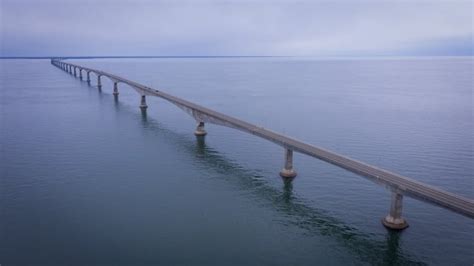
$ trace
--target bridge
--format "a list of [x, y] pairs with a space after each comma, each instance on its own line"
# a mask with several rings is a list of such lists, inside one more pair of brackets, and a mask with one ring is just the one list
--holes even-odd
[[159, 97], [170, 102], [186, 112], [196, 120], [197, 126], [194, 134], [201, 139], [207, 134], [205, 130], [205, 123], [209, 123], [232, 128], [260, 137], [281, 146], [284, 150], [284, 165], [279, 176], [291, 181], [297, 174], [293, 167], [293, 152], [304, 154], [329, 163], [359, 175], [388, 188], [391, 192], [391, 203], [389, 212], [382, 220], [383, 225], [390, 229], [397, 230], [405, 229], [408, 225], [406, 219], [402, 216], [403, 196], [411, 197], [449, 210], [474, 219], [474, 200], [463, 197], [417, 181], [413, 179], [379, 168], [336, 153], [295, 139], [207, 108], [177, 97], [110, 73], [66, 62], [60, 59], [51, 59], [51, 64], [82, 80], [85, 73], [87, 84], [91, 83], [91, 73], [97, 76], [97, 86], [100, 91], [102, 87], [101, 80], [102, 76], [109, 78], [113, 83], [113, 94], [118, 100], [118, 84], [123, 83], [128, 85], [140, 94], [140, 109], [145, 113], [147, 108], [146, 96]]

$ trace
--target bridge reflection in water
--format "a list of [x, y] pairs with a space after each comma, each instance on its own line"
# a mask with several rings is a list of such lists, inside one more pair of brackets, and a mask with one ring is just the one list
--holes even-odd
[[[264, 177], [258, 173], [247, 169], [228, 159], [223, 155], [205, 144], [204, 138], [196, 138], [195, 143], [187, 137], [166, 128], [157, 121], [148, 117], [146, 112], [141, 112], [141, 119], [144, 129], [162, 134], [174, 145], [182, 147], [178, 150], [185, 152], [196, 159], [199, 165], [221, 174], [225, 181], [235, 186], [239, 189], [254, 196], [261, 206], [269, 206], [286, 218], [280, 222], [300, 228], [308, 234], [326, 236], [334, 240], [362, 261], [372, 265], [425, 265], [425, 263], [401, 249], [399, 244], [400, 234], [392, 230], [388, 230], [383, 240], [378, 239], [373, 235], [362, 232], [329, 215], [325, 211], [312, 207], [307, 203], [293, 194], [293, 188], [291, 180], [284, 180], [282, 190], [276, 189], [266, 182]], [[116, 105], [117, 113], [125, 110]]]
[[102, 86], [101, 77], [105, 76], [113, 82], [113, 94], [117, 103], [119, 94], [118, 83], [127, 84], [140, 94], [140, 108], [144, 114], [147, 108], [146, 96], [155, 96], [167, 100], [192, 116], [196, 120], [197, 124], [195, 135], [202, 139], [207, 133], [204, 128], [206, 122], [236, 129], [268, 140], [284, 148], [284, 166], [280, 173], [285, 180], [287, 191], [291, 186], [291, 180], [296, 176], [296, 172], [293, 168], [293, 152], [298, 152], [327, 162], [367, 178], [374, 182], [385, 186], [391, 190], [391, 204], [389, 214], [381, 221], [387, 228], [398, 230], [405, 229], [409, 225], [402, 216], [403, 199], [404, 195], [436, 205], [461, 214], [470, 218], [474, 218], [474, 200], [466, 198], [385, 170], [367, 164], [319, 147], [314, 146], [269, 130], [209, 109], [185, 100], [121, 77], [106, 72], [69, 63], [53, 58], [50, 62], [55, 66], [83, 80], [83, 70], [86, 74], [88, 84], [91, 84], [90, 73], [94, 73], [97, 77], [97, 86], [100, 91]]

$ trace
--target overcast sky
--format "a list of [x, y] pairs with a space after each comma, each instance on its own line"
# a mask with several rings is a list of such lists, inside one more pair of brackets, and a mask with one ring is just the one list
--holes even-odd
[[337, 56], [418, 55], [473, 55], [473, 1], [447, 0], [376, 0], [372, 1], [354, 0], [319, 1], [271, 0], [218, 1], [200, 0], [191, 1], [111, 0], [0, 0], [1, 18], [0, 24], [1, 38], [1, 56], [103, 56], [118, 55], [123, 56], [146, 55], [288, 55]]

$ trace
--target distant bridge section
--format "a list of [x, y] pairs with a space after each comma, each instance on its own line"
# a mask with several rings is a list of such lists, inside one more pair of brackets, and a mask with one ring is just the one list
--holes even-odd
[[201, 137], [206, 135], [205, 123], [209, 123], [233, 128], [268, 140], [284, 148], [284, 166], [280, 173], [282, 177], [290, 180], [297, 175], [293, 167], [293, 152], [298, 152], [321, 160], [353, 172], [374, 182], [385, 186], [392, 191], [392, 199], [389, 213], [381, 222], [390, 229], [400, 230], [409, 226], [402, 216], [402, 200], [404, 195], [430, 203], [461, 214], [470, 218], [474, 218], [474, 200], [463, 197], [391, 172], [350, 158], [322, 148], [312, 145], [264, 128], [204, 107], [188, 101], [113, 74], [108, 73], [103, 71], [65, 62], [58, 59], [52, 59], [51, 64], [75, 76], [79, 73], [79, 78], [83, 80], [83, 71], [86, 75], [88, 84], [91, 84], [90, 73], [94, 73], [97, 77], [97, 87], [101, 89], [101, 77], [104, 76], [110, 79], [114, 84], [113, 95], [118, 98], [118, 83], [123, 83], [128, 85], [141, 95], [140, 109], [145, 112], [147, 107], [146, 96], [155, 96], [167, 100], [192, 116], [197, 122], [195, 135]]

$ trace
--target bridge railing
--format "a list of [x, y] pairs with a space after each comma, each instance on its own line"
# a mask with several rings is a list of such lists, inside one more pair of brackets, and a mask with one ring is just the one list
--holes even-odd
[[327, 162], [367, 178], [376, 183], [384, 185], [391, 190], [392, 194], [391, 204], [389, 213], [381, 222], [390, 229], [405, 229], [408, 225], [402, 214], [402, 201], [404, 195], [436, 205], [461, 214], [470, 218], [474, 218], [474, 200], [463, 197], [391, 172], [353, 159], [319, 147], [314, 146], [244, 121], [207, 108], [188, 101], [113, 74], [99, 70], [65, 62], [58, 59], [51, 59], [52, 64], [77, 77], [77, 73], [79, 70], [79, 79], [83, 79], [82, 70], [87, 73], [87, 82], [91, 84], [90, 73], [95, 73], [97, 77], [97, 86], [100, 90], [102, 86], [101, 81], [102, 76], [108, 77], [114, 83], [113, 94], [117, 98], [119, 94], [118, 84], [123, 83], [128, 85], [141, 95], [140, 107], [143, 112], [147, 110], [146, 96], [155, 96], [167, 100], [192, 116], [197, 122], [195, 135], [201, 137], [207, 134], [204, 128], [205, 123], [209, 123], [233, 128], [268, 140], [284, 148], [284, 166], [280, 173], [283, 178], [290, 180], [296, 176], [296, 172], [293, 168], [293, 152], [298, 152]]

